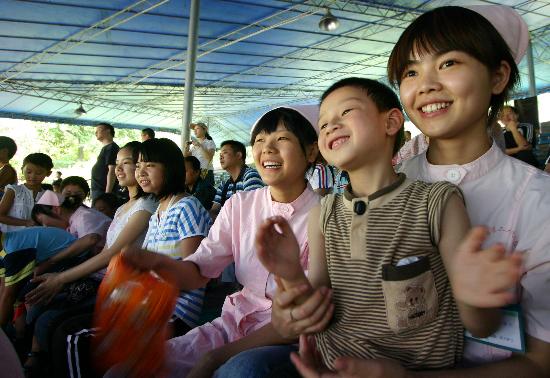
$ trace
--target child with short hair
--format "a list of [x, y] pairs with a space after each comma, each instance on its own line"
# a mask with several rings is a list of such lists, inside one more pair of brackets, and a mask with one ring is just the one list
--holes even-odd
[[0, 202], [0, 231], [7, 232], [16, 230], [26, 226], [30, 226], [34, 225], [31, 215], [32, 208], [43, 192], [42, 183], [44, 179], [50, 175], [54, 164], [48, 155], [41, 153], [32, 153], [25, 157], [23, 161], [22, 170], [25, 177], [25, 184], [6, 185], [4, 195]]
[[17, 184], [17, 174], [15, 170], [9, 163], [10, 159], [12, 159], [15, 154], [17, 150], [17, 145], [13, 139], [5, 136], [0, 136], [0, 199], [2, 196], [6, 185], [11, 184]]
[[[398, 360], [408, 368], [438, 368], [454, 366], [462, 358], [463, 342], [463, 323], [469, 331], [477, 335], [488, 336], [493, 330], [493, 322], [500, 315], [496, 309], [484, 309], [494, 304], [476, 303], [453, 288], [463, 280], [462, 275], [470, 268], [462, 258], [471, 252], [467, 249], [457, 250], [470, 226], [460, 189], [448, 182], [427, 183], [408, 179], [404, 174], [396, 174], [392, 166], [392, 158], [404, 139], [403, 127], [404, 119], [397, 96], [391, 89], [376, 81], [360, 78], [346, 78], [332, 85], [321, 97], [319, 149], [329, 163], [349, 172], [350, 184], [343, 194], [326, 196], [309, 214], [308, 237], [310, 249], [309, 274], [307, 278], [299, 263], [297, 243], [285, 220], [279, 217], [267, 220], [260, 228], [257, 235], [258, 254], [265, 267], [282, 279], [283, 287], [287, 290], [303, 285], [332, 287], [335, 308], [332, 323], [316, 336], [316, 344], [326, 366], [333, 369], [337, 357], [344, 355], [366, 358], [389, 358]], [[492, 286], [496, 290], [506, 290], [519, 274], [519, 266], [513, 261], [505, 267], [510, 276], [504, 283]], [[491, 260], [482, 265], [489, 271], [496, 269]], [[314, 292], [310, 289], [297, 303], [305, 301]]]

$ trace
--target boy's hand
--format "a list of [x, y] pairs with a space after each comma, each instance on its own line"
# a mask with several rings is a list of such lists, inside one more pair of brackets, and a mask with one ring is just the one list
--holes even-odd
[[296, 281], [305, 275], [300, 263], [300, 252], [298, 243], [294, 234], [287, 221], [283, 217], [277, 216], [269, 218], [260, 225], [257, 232], [255, 241], [258, 257], [266, 269], [272, 273], [287, 281]]
[[[278, 287], [274, 297], [271, 318], [272, 325], [281, 336], [287, 339], [296, 339], [301, 334], [310, 334], [319, 332], [326, 328], [332, 318], [334, 307], [331, 301], [332, 297], [332, 291], [325, 287], [319, 288], [312, 292], [310, 286], [305, 284], [284, 291], [282, 285], [277, 278]], [[309, 298], [299, 305], [295, 305], [294, 300], [310, 292]]]
[[461, 244], [455, 256], [449, 276], [451, 280], [455, 299], [467, 305], [480, 308], [494, 308], [512, 304], [515, 298], [510, 289], [514, 288], [520, 279], [522, 258], [518, 252], [507, 256], [503, 246], [499, 244], [494, 245], [484, 250], [480, 249], [487, 235], [487, 230], [483, 227], [475, 227], [467, 234], [466, 238]]
[[348, 357], [340, 357], [335, 360], [335, 371], [328, 370], [322, 363], [320, 357], [315, 353], [314, 348], [308, 341], [305, 336], [300, 336], [300, 344], [299, 355], [295, 353], [291, 353], [291, 359], [297, 369], [304, 378], [404, 378], [408, 375], [406, 371], [398, 362], [387, 359], [364, 359]]

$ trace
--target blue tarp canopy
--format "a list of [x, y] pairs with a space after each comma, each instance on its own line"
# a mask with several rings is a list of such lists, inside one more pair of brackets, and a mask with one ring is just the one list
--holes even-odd
[[[117, 127], [153, 128], [178, 131], [181, 127], [190, 1], [180, 0], [0, 0], [0, 117], [22, 118], [65, 123], [91, 125], [101, 121], [111, 122]], [[316, 0], [294, 1], [258, 0], [201, 0], [193, 119], [208, 122], [215, 140], [234, 138], [247, 141], [252, 122], [266, 109], [275, 105], [315, 103], [323, 90], [336, 80], [352, 75], [385, 80], [387, 58], [394, 44], [405, 27], [422, 12], [442, 5], [487, 4], [491, 1], [344, 1]], [[539, 94], [550, 89], [549, 42], [550, 4], [545, 1], [510, 1], [504, 2], [515, 8], [527, 22], [532, 36], [537, 90]], [[319, 31], [318, 24], [326, 6], [340, 21], [340, 27], [334, 32]], [[522, 85], [516, 96], [526, 95], [528, 84], [526, 58], [521, 62]], [[74, 113], [81, 103], [87, 113], [80, 115]]]

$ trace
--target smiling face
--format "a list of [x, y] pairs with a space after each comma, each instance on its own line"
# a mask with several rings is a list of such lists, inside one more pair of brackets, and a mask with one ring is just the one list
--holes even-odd
[[32, 163], [26, 163], [22, 170], [25, 178], [25, 183], [31, 188], [39, 188], [44, 179], [52, 173], [50, 171], [43, 167], [36, 165]]
[[125, 187], [137, 185], [135, 174], [136, 168], [136, 164], [134, 164], [131, 150], [127, 148], [124, 148], [118, 151], [116, 162], [115, 173], [117, 178], [120, 185]]
[[135, 176], [138, 183], [145, 193], [151, 193], [157, 195], [161, 192], [164, 186], [165, 180], [165, 169], [163, 163], [151, 162], [144, 162], [141, 155], [140, 156], [137, 165], [136, 164]]
[[252, 151], [256, 167], [260, 174], [262, 179], [267, 185], [282, 190], [298, 190], [296, 186], [305, 187], [305, 173], [309, 164], [314, 161], [316, 154], [316, 149], [314, 145], [306, 146], [306, 154], [302, 149], [296, 135], [286, 129], [287, 128], [280, 122], [273, 133], [261, 132], [255, 138]]
[[400, 87], [400, 96], [404, 107], [412, 122], [426, 135], [432, 139], [449, 139], [465, 137], [474, 133], [484, 132], [487, 124], [488, 110], [492, 94], [496, 94], [502, 91], [498, 78], [489, 72], [488, 68], [479, 61], [468, 54], [460, 51], [452, 51], [442, 54], [427, 53], [421, 56], [413, 53], [410, 58], [411, 62], [404, 70]]
[[393, 139], [388, 137], [385, 127], [387, 120], [387, 112], [380, 112], [366, 91], [352, 86], [344, 86], [332, 92], [321, 102], [319, 124], [320, 131], [318, 144], [320, 152], [329, 163], [349, 172], [355, 169], [363, 167], [365, 163], [374, 159], [384, 159], [389, 162], [393, 145]]

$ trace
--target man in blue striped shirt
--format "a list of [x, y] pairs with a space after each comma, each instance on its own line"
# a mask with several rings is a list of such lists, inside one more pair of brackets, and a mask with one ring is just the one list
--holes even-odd
[[228, 172], [230, 176], [228, 180], [218, 186], [211, 211], [211, 215], [214, 220], [224, 203], [235, 193], [241, 191], [251, 191], [263, 187], [264, 184], [258, 172], [253, 168], [249, 167], [245, 164], [246, 154], [246, 150], [244, 144], [240, 142], [232, 140], [227, 140], [221, 143], [220, 156], [220, 163], [222, 168]]

